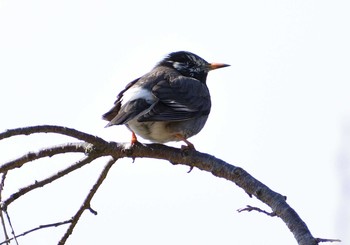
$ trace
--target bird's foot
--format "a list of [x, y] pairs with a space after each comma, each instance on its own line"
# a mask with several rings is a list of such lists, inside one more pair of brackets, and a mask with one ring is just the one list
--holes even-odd
[[182, 134], [176, 134], [175, 137], [182, 141], [186, 143], [186, 146], [184, 145], [181, 146], [181, 150], [185, 151], [192, 150], [196, 150], [193, 144], [186, 139]]
[[182, 140], [187, 144], [187, 148], [190, 150], [196, 150], [193, 144], [192, 143], [185, 139]]
[[193, 144], [190, 143], [190, 146], [189, 144], [185, 145], [181, 145], [181, 150], [184, 151], [196, 150]]
[[[184, 137], [181, 134], [177, 134], [176, 137], [185, 142], [187, 144], [181, 146], [181, 150], [184, 155], [187, 155], [189, 152], [190, 151], [196, 150], [193, 144], [190, 142]], [[188, 172], [186, 173], [190, 173], [193, 169], [195, 167], [191, 166], [190, 167], [190, 168]]]
[[125, 152], [127, 156], [132, 158], [134, 164], [136, 158], [132, 156], [133, 152], [133, 147], [137, 146], [138, 145], [142, 145], [137, 139], [137, 138], [134, 132], [132, 132], [132, 136], [130, 144], [125, 144], [123, 151]]

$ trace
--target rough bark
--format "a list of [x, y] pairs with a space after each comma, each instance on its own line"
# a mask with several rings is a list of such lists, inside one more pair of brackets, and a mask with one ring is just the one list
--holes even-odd
[[[59, 224], [65, 224], [70, 223], [69, 227], [59, 243], [64, 244], [73, 230], [83, 212], [87, 210], [94, 213], [90, 206], [90, 201], [107, 175], [108, 171], [112, 166], [114, 162], [121, 158], [150, 158], [166, 160], [175, 165], [179, 164], [197, 168], [211, 173], [217, 177], [223, 178], [234, 183], [241, 188], [251, 197], [255, 197], [270, 207], [272, 212], [270, 213], [264, 211], [264, 213], [281, 218], [293, 234], [296, 240], [299, 245], [315, 245], [321, 242], [331, 242], [340, 240], [314, 238], [307, 226], [292, 207], [289, 206], [284, 196], [272, 190], [243, 169], [228, 163], [207, 153], [202, 153], [195, 150], [187, 150], [179, 149], [159, 144], [142, 144], [138, 143], [132, 146], [124, 143], [108, 142], [99, 137], [84, 133], [77, 130], [65, 127], [47, 125], [13, 129], [0, 133], [0, 140], [19, 135], [28, 135], [36, 133], [52, 133], [64, 135], [72, 137], [81, 141], [57, 146], [48, 147], [37, 152], [30, 152], [18, 158], [0, 165], [0, 173], [2, 173], [2, 185], [4, 184], [7, 172], [20, 167], [28, 162], [36, 160], [43, 157], [72, 152], [84, 153], [85, 155], [81, 160], [54, 175], [23, 188], [9, 197], [7, 200], [1, 200], [1, 192], [2, 186], [0, 188], [1, 213], [5, 213], [8, 217], [7, 208], [11, 203], [32, 190], [43, 186], [52, 182], [61, 177], [102, 156], [111, 156], [111, 158], [88, 194], [81, 207], [73, 218], [68, 221], [56, 223]], [[249, 207], [240, 211], [260, 210], [259, 208]], [[8, 241], [16, 238], [6, 239]], [[1, 218], [3, 221], [3, 214]]]

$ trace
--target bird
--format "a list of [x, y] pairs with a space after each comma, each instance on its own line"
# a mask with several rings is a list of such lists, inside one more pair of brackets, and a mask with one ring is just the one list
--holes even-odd
[[117, 95], [117, 98], [112, 108], [101, 117], [109, 122], [106, 127], [117, 125], [124, 125], [132, 132], [131, 145], [138, 143], [137, 135], [152, 142], [161, 144], [173, 141], [182, 141], [188, 145], [183, 148], [195, 149], [194, 145], [187, 139], [199, 133], [204, 126], [208, 118], [211, 108], [211, 99], [209, 90], [206, 83], [208, 72], [216, 69], [231, 66], [223, 63], [209, 63], [202, 58], [195, 54], [187, 51], [177, 51], [169, 54], [162, 59], [151, 71], [127, 84], [125, 88]]

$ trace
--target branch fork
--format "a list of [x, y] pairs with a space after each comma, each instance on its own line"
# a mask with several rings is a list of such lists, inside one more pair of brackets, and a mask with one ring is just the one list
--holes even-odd
[[[299, 245], [316, 245], [322, 242], [341, 242], [337, 239], [328, 239], [314, 238], [307, 226], [292, 207], [290, 207], [286, 201], [286, 197], [272, 190], [261, 182], [256, 179], [243, 169], [228, 163], [211, 155], [193, 150], [183, 150], [159, 144], [134, 144], [134, 145], [112, 142], [108, 142], [99, 137], [95, 136], [70, 128], [58, 126], [46, 125], [6, 130], [8, 131], [0, 133], [0, 140], [21, 135], [28, 135], [40, 133], [51, 133], [69, 136], [74, 138], [80, 142], [72, 142], [57, 146], [48, 147], [33, 153], [29, 153], [0, 165], [0, 174], [2, 174], [2, 180], [0, 188], [1, 218], [6, 240], [0, 244], [8, 243], [9, 239], [12, 240], [36, 230], [57, 225], [69, 224], [68, 228], [58, 244], [63, 245], [73, 231], [85, 210], [89, 210], [92, 214], [98, 214], [95, 210], [91, 208], [90, 202], [107, 176], [109, 171], [113, 165], [118, 159], [128, 157], [134, 160], [137, 158], [149, 158], [166, 160], [175, 165], [188, 165], [191, 169], [195, 167], [201, 170], [212, 173], [214, 176], [228, 180], [234, 183], [241, 188], [251, 197], [255, 197], [270, 207], [272, 211], [268, 212], [256, 207], [248, 206], [238, 210], [238, 212], [249, 211], [247, 212], [255, 211], [260, 212], [272, 217], [278, 217], [282, 219], [294, 236]], [[61, 222], [40, 226], [31, 230], [9, 238], [4, 223], [3, 213], [7, 214], [7, 207], [21, 197], [37, 188], [42, 187], [82, 167], [103, 156], [110, 156], [110, 158], [94, 184], [88, 193], [83, 203], [71, 219]], [[45, 157], [50, 157], [58, 154], [71, 153], [73, 152], [83, 154], [82, 159], [53, 175], [42, 180], [36, 181], [32, 184], [24, 187], [3, 201], [1, 194], [5, 184], [5, 177], [12, 171], [32, 161]]]

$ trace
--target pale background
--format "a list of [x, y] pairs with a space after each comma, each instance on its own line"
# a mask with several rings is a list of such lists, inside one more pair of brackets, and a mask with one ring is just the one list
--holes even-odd
[[[28, 1], [0, 0], [0, 130], [40, 124], [52, 124], [72, 127], [111, 140], [123, 142], [130, 140], [130, 134], [124, 126], [105, 129], [100, 116], [111, 107], [118, 92], [131, 80], [146, 73], [169, 52], [184, 50], [192, 51], [208, 61], [230, 63], [231, 67], [212, 72], [207, 79], [213, 102], [211, 116], [202, 132], [191, 139], [199, 151], [210, 153], [232, 164], [240, 166], [274, 190], [288, 197], [288, 202], [307, 224], [315, 237], [340, 238], [344, 244], [350, 244], [350, 84], [350, 31], [350, 1], [184, 1], [96, 1], [71, 0], [57, 1], [38, 0]], [[233, 184], [196, 169], [187, 175], [188, 168], [157, 160], [137, 159], [133, 165], [130, 159], [117, 161], [92, 203], [92, 207], [99, 212], [97, 216], [85, 212], [67, 244], [286, 244], [297, 244], [282, 220], [257, 213], [237, 213], [236, 210], [250, 204], [269, 210], [265, 205], [249, 197]], [[9, 209], [16, 232], [19, 233], [42, 224], [66, 220], [75, 213], [105, 163], [105, 159], [91, 164], [48, 187], [42, 188], [13, 203]], [[42, 160], [22, 168], [8, 175], [5, 195], [57, 171], [79, 159], [76, 155]], [[14, 158], [28, 151], [72, 140], [66, 137], [55, 137], [50, 134], [10, 139], [0, 142], [0, 162]], [[39, 231], [19, 240], [20, 244], [56, 244], [67, 226]]]

